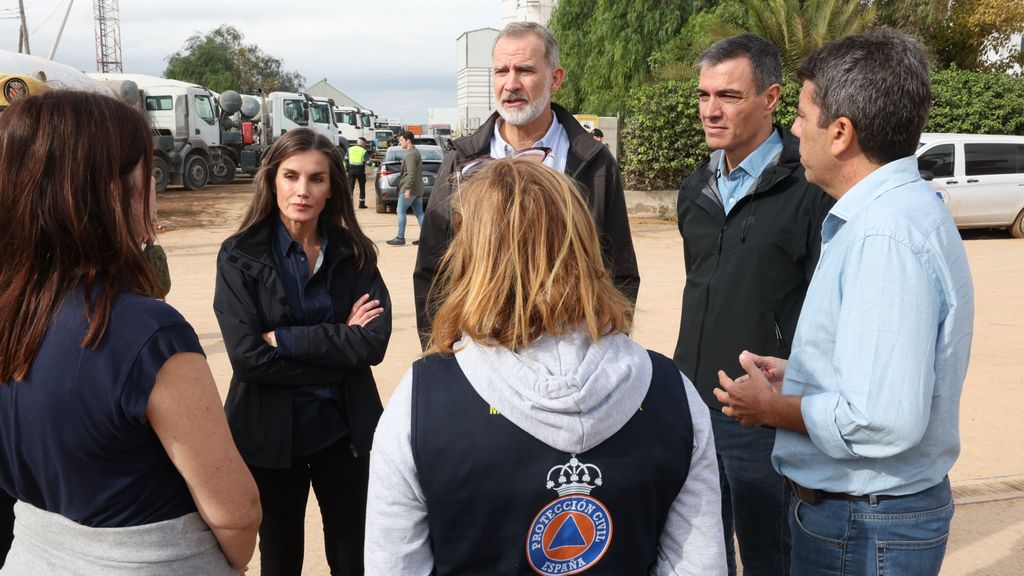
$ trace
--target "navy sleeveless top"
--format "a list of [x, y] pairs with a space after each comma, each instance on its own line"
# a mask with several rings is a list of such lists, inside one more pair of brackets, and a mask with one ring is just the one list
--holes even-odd
[[88, 327], [83, 290], [77, 286], [67, 295], [25, 380], [0, 383], [0, 488], [20, 500], [90, 527], [128, 527], [168, 520], [197, 511], [184, 480], [170, 460], [144, 415], [157, 373], [167, 359], [179, 352], [203, 352], [195, 332], [179, 313], [164, 302], [133, 294], [120, 294], [113, 303], [108, 329], [96, 350], [80, 346]]
[[617, 433], [585, 453], [571, 454], [552, 448], [511, 423], [488, 405], [471, 386], [454, 357], [433, 355], [413, 364], [411, 440], [418, 476], [425, 498], [436, 575], [511, 575], [526, 574], [647, 575], [657, 560], [657, 547], [671, 506], [687, 478], [693, 444], [692, 422], [682, 379], [673, 361], [652, 352], [653, 373], [649, 391], [639, 410]]

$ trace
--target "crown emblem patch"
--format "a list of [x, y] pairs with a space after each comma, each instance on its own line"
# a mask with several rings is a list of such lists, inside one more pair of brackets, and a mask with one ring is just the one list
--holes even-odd
[[597, 465], [581, 463], [574, 453], [568, 463], [552, 467], [547, 474], [546, 487], [558, 493], [559, 497], [540, 510], [530, 526], [526, 541], [526, 553], [531, 568], [540, 575], [549, 576], [576, 574], [586, 571], [598, 562], [607, 550], [612, 536], [612, 519], [605, 505], [590, 495], [591, 491], [603, 485], [603, 476]]

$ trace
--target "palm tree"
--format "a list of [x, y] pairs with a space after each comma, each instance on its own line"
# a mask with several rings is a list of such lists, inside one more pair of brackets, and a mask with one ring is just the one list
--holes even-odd
[[793, 77], [802, 62], [813, 50], [830, 41], [865, 30], [873, 24], [876, 14], [875, 5], [861, 0], [742, 0], [748, 14], [747, 30], [769, 40], [777, 47], [781, 54], [784, 75]]

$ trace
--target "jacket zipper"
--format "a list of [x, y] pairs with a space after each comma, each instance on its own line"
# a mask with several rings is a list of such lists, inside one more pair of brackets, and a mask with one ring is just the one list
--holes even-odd
[[702, 354], [703, 334], [708, 312], [710, 308], [712, 293], [710, 287], [719, 266], [723, 243], [723, 238], [727, 223], [724, 223], [718, 235], [714, 268], [708, 279], [708, 292], [705, 304], [702, 313], [700, 328], [697, 339], [697, 346], [696, 361], [694, 371], [694, 380], [699, 379]]

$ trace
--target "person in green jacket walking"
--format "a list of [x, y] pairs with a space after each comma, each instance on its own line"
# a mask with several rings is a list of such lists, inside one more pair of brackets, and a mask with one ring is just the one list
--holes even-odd
[[[414, 135], [408, 131], [399, 136], [399, 145], [407, 151], [402, 163], [398, 192], [397, 210], [398, 216], [398, 229], [396, 237], [386, 242], [388, 245], [397, 246], [405, 245], [404, 233], [406, 224], [406, 210], [411, 206], [421, 228], [424, 218], [422, 195], [424, 190], [422, 172], [422, 160], [420, 152], [413, 146]], [[412, 244], [418, 244], [417, 240]]]

